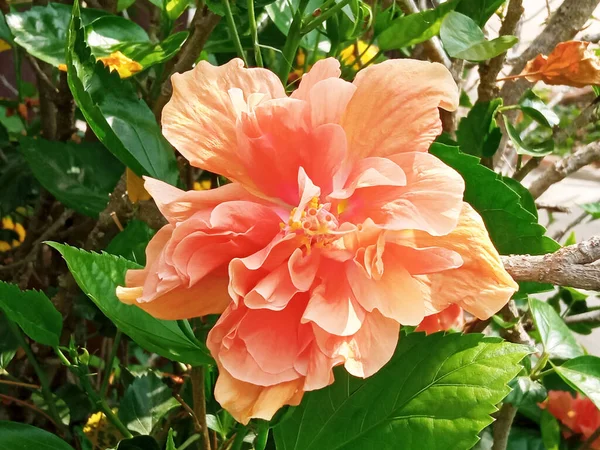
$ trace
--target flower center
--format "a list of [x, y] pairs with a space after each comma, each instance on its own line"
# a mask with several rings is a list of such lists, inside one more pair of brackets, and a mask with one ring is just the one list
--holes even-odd
[[299, 212], [297, 208], [292, 209], [288, 222], [279, 224], [286, 233], [293, 233], [303, 235], [303, 244], [306, 245], [308, 251], [310, 251], [311, 245], [322, 247], [330, 243], [339, 237], [332, 232], [338, 229], [339, 223], [337, 217], [330, 211], [331, 207], [330, 203], [324, 204], [320, 203], [318, 197], [313, 197], [304, 210]]

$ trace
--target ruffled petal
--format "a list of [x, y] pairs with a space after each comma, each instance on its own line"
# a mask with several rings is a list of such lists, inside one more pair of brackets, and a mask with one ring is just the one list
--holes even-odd
[[416, 329], [416, 331], [422, 331], [428, 334], [431, 334], [436, 332], [454, 329], [461, 330], [464, 325], [464, 312], [457, 304], [453, 304], [442, 311], [436, 314], [425, 317]]
[[237, 152], [236, 123], [240, 114], [251, 109], [259, 102], [277, 98], [286, 97], [284, 87], [274, 73], [268, 70], [259, 68], [245, 69], [240, 59], [235, 59], [217, 68], [205, 61], [199, 62], [194, 69], [182, 74], [174, 74], [171, 79], [173, 86], [173, 95], [163, 110], [162, 115], [163, 133], [172, 145], [193, 165], [241, 182], [247, 181], [246, 169], [241, 162]]
[[[462, 206], [462, 198], [464, 190], [464, 181], [458, 173], [434, 156], [426, 153], [405, 153], [389, 156], [390, 162], [382, 163], [380, 158], [370, 158], [359, 166], [362, 170], [355, 173], [348, 182], [349, 189], [335, 193], [331, 196], [347, 197], [340, 219], [354, 223], [361, 223], [369, 218], [377, 225], [389, 229], [397, 230], [408, 229], [422, 230], [434, 235], [443, 235], [449, 233], [456, 225]], [[395, 164], [397, 168], [393, 170], [391, 164]], [[372, 168], [366, 164], [373, 162]]]
[[347, 134], [350, 160], [355, 161], [368, 156], [384, 156], [404, 152], [425, 152], [436, 137], [442, 130], [438, 107], [451, 111], [457, 109], [459, 96], [457, 87], [449, 71], [442, 64], [406, 59], [395, 59], [371, 66], [359, 72], [354, 81], [357, 89], [349, 103], [341, 122]]
[[291, 95], [292, 98], [309, 101], [310, 93], [312, 89], [318, 82], [332, 78], [339, 78], [341, 74], [340, 65], [339, 61], [334, 58], [327, 58], [318, 61], [314, 64], [309, 72], [303, 75], [298, 88]]
[[464, 202], [457, 228], [445, 236], [432, 236], [416, 230], [409, 240], [405, 232], [394, 237], [392, 232], [389, 238], [406, 245], [410, 239], [418, 248], [431, 247], [439, 247], [458, 253], [464, 262], [461, 267], [433, 274], [415, 276], [420, 282], [425, 297], [431, 304], [434, 311], [440, 311], [455, 302], [468, 312], [483, 320], [489, 318], [504, 306], [518, 287], [504, 268], [500, 258], [490, 239], [482, 219], [468, 204]]

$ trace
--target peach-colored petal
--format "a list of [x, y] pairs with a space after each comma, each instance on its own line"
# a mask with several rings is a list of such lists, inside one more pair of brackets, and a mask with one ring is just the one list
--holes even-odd
[[309, 72], [303, 75], [298, 88], [291, 95], [292, 98], [303, 100], [309, 100], [312, 88], [319, 82], [331, 78], [337, 78], [341, 75], [340, 64], [338, 60], [334, 58], [327, 58], [318, 61], [314, 64]]
[[464, 325], [464, 312], [457, 304], [453, 304], [442, 311], [436, 314], [425, 317], [416, 329], [416, 331], [422, 331], [428, 334], [453, 329], [462, 329]]
[[346, 108], [356, 89], [353, 84], [338, 78], [329, 78], [316, 83], [312, 88], [309, 95], [311, 122], [313, 127], [328, 123], [339, 124]]
[[312, 181], [326, 193], [333, 191], [333, 176], [342, 164], [346, 154], [346, 138], [343, 130], [338, 124], [325, 124], [314, 128], [310, 125], [309, 104], [303, 101], [292, 99], [281, 99], [263, 103], [254, 109], [253, 114], [243, 115], [238, 133], [239, 154], [253, 184], [263, 196], [280, 199], [290, 205], [296, 206], [299, 196], [297, 179], [299, 168], [303, 168]]
[[387, 318], [375, 311], [367, 315], [360, 330], [352, 336], [342, 337], [329, 334], [321, 330], [315, 325], [314, 326], [318, 344], [324, 354], [332, 358], [342, 357], [347, 371], [354, 376], [365, 378], [374, 374], [391, 359], [398, 341], [400, 325], [395, 321]]
[[[351, 188], [356, 185], [339, 219], [356, 223], [360, 223], [369, 218], [377, 225], [390, 229], [411, 229], [422, 230], [434, 235], [443, 235], [449, 233], [456, 225], [462, 206], [462, 197], [464, 190], [464, 182], [458, 173], [430, 154], [413, 152], [394, 155], [388, 158], [405, 174], [406, 182], [402, 186], [402, 178], [399, 171], [393, 172], [388, 161], [385, 166], [377, 161], [381, 159], [370, 158], [366, 161], [378, 162], [378, 167], [367, 168], [361, 173], [355, 174], [349, 181]], [[361, 188], [362, 179], [369, 181], [363, 183]], [[386, 184], [373, 185], [377, 182]]]
[[215, 398], [237, 421], [246, 425], [253, 418], [268, 420], [284, 405], [290, 405], [294, 406], [299, 404], [304, 393], [302, 389], [303, 379], [298, 379], [268, 387], [256, 385], [238, 380], [232, 376], [224, 369], [220, 368], [219, 375], [215, 388]]
[[359, 72], [354, 82], [357, 88], [349, 103], [341, 122], [347, 134], [349, 158], [353, 161], [369, 156], [387, 156], [395, 153], [408, 152], [425, 152], [436, 137], [442, 130], [438, 107], [448, 110], [455, 110], [458, 105], [458, 89], [449, 71], [442, 64], [406, 59], [395, 59], [371, 66]]
[[[418, 248], [429, 247], [441, 247], [458, 253], [463, 259], [462, 267], [433, 274], [416, 276], [419, 280], [425, 296], [433, 306], [433, 311], [440, 311], [450, 305], [456, 303], [470, 313], [481, 319], [487, 319], [503, 307], [519, 287], [505, 270], [498, 254], [491, 241], [481, 218], [466, 202], [463, 206], [457, 227], [446, 236], [435, 237], [422, 232], [414, 232], [412, 239]], [[410, 245], [404, 234], [400, 232], [395, 239], [392, 232], [389, 238], [405, 245]]]
[[244, 108], [250, 109], [257, 103], [271, 99], [285, 97], [284, 87], [273, 72], [260, 68], [244, 69], [241, 59], [234, 59], [224, 65], [216, 67], [205, 61], [200, 61], [194, 69], [182, 74], [174, 74], [171, 78], [173, 86], [173, 95], [163, 110], [162, 115], [163, 133], [173, 146], [193, 165], [241, 182], [247, 179], [246, 169], [240, 160], [237, 152], [236, 123]]

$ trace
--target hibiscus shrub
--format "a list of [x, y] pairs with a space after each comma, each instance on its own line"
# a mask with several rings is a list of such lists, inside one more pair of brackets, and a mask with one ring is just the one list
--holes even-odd
[[0, 3], [0, 52], [4, 97], [0, 104], [0, 446], [4, 450], [72, 449], [333, 450], [390, 449], [413, 450], [600, 449], [600, 358], [589, 354], [578, 339], [600, 324], [594, 291], [600, 290], [600, 237], [577, 239], [571, 227], [600, 218], [598, 202], [581, 205], [583, 213], [551, 238], [543, 227], [568, 210], [564, 205], [535, 202], [549, 187], [600, 158], [597, 123], [600, 65], [595, 47], [578, 36], [599, 1], [564, 0], [532, 43], [516, 48], [519, 23], [526, 24], [522, 0], [377, 1], [349, 0], [96, 0], [67, 2]]

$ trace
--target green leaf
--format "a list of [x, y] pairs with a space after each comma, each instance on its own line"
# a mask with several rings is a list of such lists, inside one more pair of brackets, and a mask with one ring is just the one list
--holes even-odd
[[67, 59], [68, 81], [76, 103], [99, 140], [122, 162], [140, 176], [149, 175], [175, 185], [178, 178], [178, 173], [174, 151], [163, 136], [151, 110], [137, 95], [130, 83], [120, 79], [116, 72], [110, 73], [102, 63], [96, 63], [84, 41], [78, 2], [73, 4], [73, 17], [69, 26]]
[[510, 138], [517, 153], [523, 155], [538, 157], [547, 155], [553, 152], [554, 148], [554, 141], [550, 139], [541, 143], [533, 145], [526, 145], [521, 139], [520, 135], [511, 123], [507, 120], [505, 120], [505, 124], [509, 138]]
[[[64, 400], [53, 393], [51, 393], [52, 398], [54, 403], [59, 417], [64, 425], [69, 425], [71, 420], [70, 414], [70, 410], [68, 406]], [[36, 406], [41, 410], [49, 414], [50, 414], [50, 409], [44, 397], [41, 393], [35, 392], [31, 395], [31, 399]]]
[[105, 56], [119, 49], [119, 45], [130, 42], [150, 43], [150, 39], [145, 30], [134, 22], [123, 17], [117, 16], [107, 15], [96, 20], [91, 24], [85, 27], [85, 35], [87, 43], [95, 57]]
[[136, 437], [121, 440], [115, 450], [161, 450], [157, 442], [153, 437], [149, 436], [136, 436]]
[[106, 248], [106, 252], [115, 255], [120, 256], [144, 266], [146, 262], [145, 250], [148, 243], [155, 233], [145, 222], [135, 219], [130, 221], [122, 232], [116, 235]]
[[560, 119], [556, 113], [537, 96], [532, 91], [520, 104], [519, 106], [523, 113], [527, 115], [537, 122], [546, 127], [551, 128], [558, 125], [560, 121]]
[[102, 144], [89, 142], [79, 144], [50, 141], [39, 138], [35, 139], [24, 137], [20, 139], [20, 150], [40, 184], [66, 206], [82, 214], [95, 217], [106, 207], [110, 195], [124, 170], [123, 166], [114, 156], [110, 154]]
[[31, 290], [21, 291], [17, 285], [7, 283], [0, 281], [0, 309], [5, 313], [9, 320], [17, 323], [26, 335], [35, 341], [48, 346], [58, 346], [60, 337], [62, 330], [62, 316], [56, 309], [48, 297], [42, 291]]
[[387, 50], [398, 49], [418, 44], [432, 38], [440, 32], [440, 27], [445, 16], [453, 10], [457, 4], [457, 0], [451, 0], [433, 9], [423, 11], [419, 13], [406, 15], [395, 19], [378, 37], [378, 45], [381, 50]]
[[510, 403], [517, 407], [524, 405], [534, 405], [541, 402], [547, 398], [547, 390], [540, 382], [531, 380], [530, 376], [520, 376], [510, 382], [509, 386], [512, 390], [510, 394], [506, 397], [505, 402]]
[[558, 450], [561, 441], [560, 432], [560, 426], [557, 420], [551, 413], [546, 410], [542, 411], [540, 427], [541, 429], [542, 439], [546, 450]]
[[527, 428], [515, 427], [514, 425], [511, 429], [508, 442], [507, 449], [514, 450], [546, 450], [541, 436], [539, 431]]
[[600, 219], [600, 202], [594, 202], [596, 203], [590, 203], [578, 205], [586, 212], [594, 219]]
[[[6, 21], [14, 36], [15, 42], [33, 56], [56, 67], [65, 62], [65, 45], [71, 12], [70, 5], [55, 3], [50, 3], [46, 6], [35, 6], [24, 12], [16, 12], [6, 15]], [[81, 20], [85, 26], [107, 13], [103, 11], [87, 8], [82, 11]]]
[[481, 27], [485, 25], [489, 19], [500, 7], [506, 0], [462, 0], [456, 8], [456, 11], [469, 17], [472, 19]]
[[0, 374], [5, 374], [9, 364], [14, 357], [19, 347], [19, 342], [11, 331], [8, 325], [8, 319], [4, 313], [0, 313]]
[[593, 356], [585, 355], [566, 361], [563, 365], [555, 367], [555, 370], [562, 379], [573, 388], [585, 395], [600, 409], [600, 358]]
[[5, 164], [0, 165], [0, 192], [0, 218], [15, 211], [17, 207], [33, 203], [38, 196], [38, 184], [28, 165], [16, 148], [11, 146], [2, 151], [9, 161]]
[[[289, 32], [293, 17], [299, 6], [301, 0], [276, 0], [264, 8], [266, 12], [277, 28], [282, 33], [286, 36]], [[305, 48], [312, 50], [316, 43], [317, 39], [320, 39], [319, 31], [313, 30], [304, 36], [301, 40], [300, 45]], [[309, 14], [322, 6], [323, 0], [308, 0], [307, 6], [305, 10], [305, 14]], [[211, 3], [221, 4], [221, 2], [214, 2], [209, 2], [209, 8]], [[213, 11], [222, 16], [218, 11]]]
[[531, 298], [529, 302], [530, 309], [537, 331], [539, 332], [544, 349], [550, 356], [550, 358], [565, 359], [573, 358], [584, 354], [583, 350], [576, 340], [571, 331], [551, 305], [543, 301]]
[[342, 367], [335, 370], [336, 383], [324, 389], [306, 393], [300, 406], [296, 407], [291, 417], [274, 428], [277, 450], [355, 449], [385, 448], [384, 443], [401, 442], [402, 450], [440, 449], [440, 442], [452, 443], [451, 448], [470, 449], [477, 441], [477, 434], [493, 421], [490, 414], [497, 410], [496, 405], [510, 392], [506, 384], [521, 370], [519, 362], [528, 352], [524, 347], [476, 334], [437, 334], [425, 336], [421, 332], [402, 337], [391, 361], [374, 375], [366, 379], [352, 378]]
[[135, 379], [133, 383], [129, 385], [121, 401], [118, 413], [120, 418], [130, 431], [145, 435], [150, 435], [154, 428], [169, 411], [180, 406], [179, 402], [172, 395], [171, 389], [167, 387], [155, 373], [149, 373], [148, 374]]
[[489, 157], [493, 156], [499, 146], [502, 135], [501, 131], [497, 124], [495, 118], [498, 108], [502, 106], [502, 99], [498, 98], [488, 102], [478, 102], [460, 122], [456, 133], [458, 142], [461, 149], [468, 154], [479, 157]]
[[171, 35], [163, 41], [158, 43], [142, 42], [140, 43], [136, 42], [124, 43], [117, 46], [117, 49], [123, 53], [124, 55], [137, 62], [145, 69], [168, 60], [177, 54], [189, 35], [188, 31], [183, 31]]
[[21, 423], [4, 421], [0, 421], [0, 448], [8, 450], [73, 450], [73, 448], [60, 438], [53, 434], [33, 426]]
[[194, 2], [187, 0], [166, 0], [165, 9], [167, 15], [171, 20], [175, 20], [190, 6], [194, 4]]
[[117, 12], [121, 12], [124, 10], [125, 10], [134, 4], [136, 0], [118, 0], [117, 3]]
[[140, 266], [123, 258], [104, 253], [99, 254], [52, 242], [47, 244], [60, 252], [67, 264], [77, 283], [82, 290], [115, 325], [142, 347], [149, 351], [154, 352], [168, 359], [194, 365], [211, 364], [212, 360], [205, 346], [197, 340], [192, 340], [185, 335], [176, 322], [156, 319], [136, 306], [123, 304], [116, 296], [116, 287], [124, 284], [125, 273], [129, 269], [138, 269]]
[[484, 61], [504, 53], [518, 42], [518, 38], [514, 36], [502, 36], [490, 41], [486, 40], [484, 34], [477, 24], [467, 16], [457, 12], [452, 11], [444, 18], [439, 31], [441, 39], [445, 49], [451, 57], [463, 59], [471, 61]]
[[537, 255], [552, 252], [560, 248], [559, 244], [545, 235], [545, 228], [537, 223], [537, 217], [528, 210], [524, 205], [520, 195], [503, 182], [501, 177], [489, 169], [479, 164], [478, 158], [460, 152], [458, 148], [434, 142], [429, 151], [460, 173], [465, 181], [465, 200], [473, 206], [482, 217], [493, 243], [501, 254], [528, 254]]
[[12, 34], [6, 22], [6, 19], [4, 14], [1, 10], [0, 13], [0, 39], [12, 45], [14, 43]]
[[177, 450], [174, 440], [173, 433], [173, 429], [169, 429], [165, 450]]

